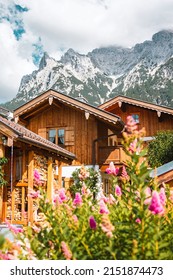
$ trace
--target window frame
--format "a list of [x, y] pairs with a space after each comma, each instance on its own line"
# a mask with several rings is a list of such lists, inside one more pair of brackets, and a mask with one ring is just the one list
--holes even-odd
[[[53, 143], [60, 146], [65, 146], [65, 128], [63, 127], [59, 127], [57, 128], [50, 128], [48, 129], [48, 140]], [[52, 137], [52, 139], [54, 137], [55, 138], [55, 142], [51, 141], [50, 138], [51, 138], [49, 135], [50, 135], [50, 131], [52, 131], [50, 130], [55, 131], [55, 136]], [[63, 143], [59, 143], [59, 140], [60, 136], [59, 135], [59, 131], [64, 131], [63, 136]]]

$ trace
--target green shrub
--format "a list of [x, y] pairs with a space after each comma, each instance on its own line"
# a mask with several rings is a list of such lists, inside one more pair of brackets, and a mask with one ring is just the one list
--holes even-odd
[[149, 143], [148, 151], [148, 155], [149, 163], [152, 168], [157, 167], [158, 167], [173, 160], [173, 131], [161, 131], [163, 132], [158, 132], [153, 141]]
[[70, 188], [70, 191], [73, 196], [74, 196], [76, 192], [82, 193], [82, 188], [85, 188], [89, 190], [95, 196], [96, 196], [100, 189], [100, 180], [101, 180], [100, 176], [100, 172], [96, 170], [93, 168], [88, 168], [83, 165], [82, 164], [81, 168], [78, 168], [72, 173], [72, 177], [74, 182]]

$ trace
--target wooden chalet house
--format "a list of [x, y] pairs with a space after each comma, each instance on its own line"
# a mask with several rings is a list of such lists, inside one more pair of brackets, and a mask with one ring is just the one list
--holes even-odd
[[63, 164], [62, 171], [62, 176], [65, 183], [67, 178], [70, 178], [72, 173], [75, 169], [83, 164], [86, 166], [94, 166], [104, 171], [111, 161], [114, 161], [118, 164], [122, 164], [124, 155], [122, 147], [108, 146], [110, 134], [116, 136], [120, 134], [124, 127], [124, 123], [122, 122], [121, 118], [116, 115], [90, 105], [80, 98], [76, 99], [53, 90], [48, 90], [41, 94], [26, 104], [20, 107], [14, 111], [15, 122], [24, 126], [35, 133], [56, 144], [74, 154], [77, 158], [72, 161], [72, 165], [70, 166]]
[[[124, 96], [117, 96], [100, 105], [99, 108], [116, 115], [120, 116], [125, 123], [127, 116], [132, 115], [135, 120], [138, 124], [139, 129], [145, 127], [146, 131], [146, 137], [143, 138], [145, 142], [151, 141], [158, 131], [173, 130], [173, 109], [168, 107], [161, 106], [147, 102], [131, 98]], [[171, 162], [159, 167], [155, 172], [151, 173], [157, 175], [160, 183], [164, 182], [169, 183], [170, 187], [173, 187], [173, 162]]]
[[[40, 170], [42, 186], [47, 192], [48, 199], [51, 199], [52, 195], [54, 189], [58, 188], [58, 183], [55, 179], [53, 174], [54, 166], [60, 166], [64, 163], [69, 164], [75, 159], [75, 155], [61, 147], [47, 140], [17, 123], [1, 116], [0, 117], [0, 158], [4, 157], [8, 159], [8, 163], [4, 166], [4, 178], [7, 182], [5, 186], [0, 185], [0, 222], [5, 222], [6, 219], [15, 224], [26, 224], [33, 221], [33, 216], [36, 212], [38, 208], [36, 202], [34, 206], [33, 203], [32, 198], [27, 195], [35, 187], [34, 180], [34, 170]], [[62, 175], [62, 171], [59, 167], [58, 174], [59, 179], [61, 182]]]
[[[173, 130], [173, 109], [168, 107], [161, 106], [147, 102], [139, 100], [124, 96], [117, 96], [100, 105], [99, 108], [116, 115], [120, 116], [121, 120], [122, 119], [125, 123], [126, 121], [127, 116], [132, 115], [135, 120], [138, 124], [139, 128], [145, 127], [146, 131], [146, 137], [151, 137], [155, 135], [158, 131], [169, 130]], [[150, 140], [150, 138], [147, 139]]]

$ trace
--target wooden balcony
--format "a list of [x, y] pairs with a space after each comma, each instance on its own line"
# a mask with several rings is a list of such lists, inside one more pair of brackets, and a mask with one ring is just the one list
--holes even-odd
[[118, 146], [113, 146], [99, 147], [98, 154], [98, 162], [101, 168], [103, 166], [108, 166], [110, 162], [112, 162], [116, 165], [121, 165], [126, 162], [127, 157], [125, 153], [122, 145], [116, 145]]

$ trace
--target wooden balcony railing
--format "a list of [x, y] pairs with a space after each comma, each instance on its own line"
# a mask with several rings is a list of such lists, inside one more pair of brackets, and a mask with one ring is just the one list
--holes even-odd
[[116, 164], [122, 164], [126, 161], [127, 157], [121, 144], [117, 146], [113, 146], [99, 147], [98, 154], [98, 161], [99, 165], [107, 165], [111, 162], [114, 162]]

